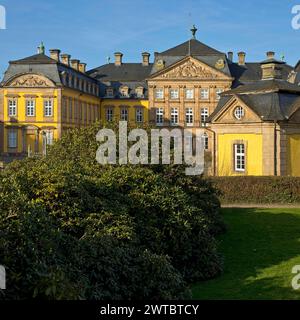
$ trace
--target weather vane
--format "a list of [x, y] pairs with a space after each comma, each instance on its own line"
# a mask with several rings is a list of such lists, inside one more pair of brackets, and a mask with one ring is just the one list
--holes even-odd
[[195, 23], [190, 31], [192, 32], [192, 38], [195, 39], [196, 39], [196, 33], [198, 29], [196, 28]]

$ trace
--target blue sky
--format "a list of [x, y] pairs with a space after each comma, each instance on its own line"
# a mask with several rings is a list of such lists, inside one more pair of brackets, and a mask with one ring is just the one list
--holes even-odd
[[294, 30], [291, 26], [292, 15], [291, 10], [294, 5], [300, 4], [300, 0], [254, 0], [250, 1], [230, 0], [225, 1], [215, 0], [131, 0], [127, 1], [121, 0], [66, 0], [62, 1], [54, 0], [0, 0], [0, 5], [6, 6], [7, 16], [7, 30], [0, 30], [0, 69], [1, 77], [7, 66], [9, 60], [19, 59], [36, 53], [36, 48], [40, 41], [44, 41], [47, 51], [51, 48], [58, 48], [76, 58], [88, 63], [88, 69], [104, 64], [109, 55], [112, 59], [115, 51], [124, 52], [124, 62], [134, 62], [141, 61], [141, 52], [146, 51], [151, 53], [168, 49], [189, 39], [191, 26], [194, 22], [198, 28], [197, 39], [223, 52], [234, 51], [236, 60], [236, 53], [241, 50], [247, 52], [246, 61], [260, 61], [264, 59], [266, 51], [273, 50], [279, 55], [284, 52], [287, 62], [293, 65], [300, 59], [300, 30]]

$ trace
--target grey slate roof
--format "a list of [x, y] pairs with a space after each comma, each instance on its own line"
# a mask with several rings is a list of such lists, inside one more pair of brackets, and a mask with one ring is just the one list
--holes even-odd
[[223, 108], [228, 101], [235, 96], [236, 96], [240, 99], [265, 121], [275, 121], [273, 120], [282, 121], [287, 120], [291, 115], [300, 105], [300, 87], [283, 80], [262, 80], [252, 84], [243, 86], [223, 93], [217, 107], [208, 120], [210, 123], [214, 118]]
[[[245, 84], [250, 83], [254, 81], [258, 81], [262, 79], [262, 74], [261, 63], [247, 63], [243, 66], [241, 66], [236, 63], [230, 62], [229, 64], [229, 68], [232, 75], [235, 79], [235, 80], [232, 87], [234, 88], [242, 84]], [[282, 74], [282, 78], [286, 80], [288, 77], [289, 73], [293, 70], [292, 66], [286, 64], [282, 64], [281, 66]]]
[[88, 75], [100, 81], [100, 96], [105, 97], [107, 88], [110, 87], [114, 89], [115, 94], [114, 98], [120, 98], [119, 91], [120, 87], [125, 85], [129, 87], [129, 98], [136, 98], [135, 93], [135, 89], [138, 87], [144, 87], [144, 97], [146, 98], [148, 95], [148, 91], [147, 84], [145, 80], [149, 75], [153, 64], [144, 67], [142, 63], [124, 63], [118, 67], [114, 63], [110, 63], [88, 71]]
[[60, 73], [64, 71], [67, 71], [72, 74], [76, 74], [78, 77], [88, 79], [94, 82], [98, 82], [93, 78], [88, 75], [75, 70], [71, 67], [63, 64], [43, 54], [35, 54], [37, 55], [30, 56], [23, 59], [12, 61], [9, 62], [9, 66], [7, 70], [4, 75], [1, 85], [5, 84], [7, 82], [17, 76], [28, 73], [34, 73], [41, 74], [53, 81], [57, 86], [61, 86], [62, 84]]
[[148, 66], [143, 66], [142, 63], [124, 63], [120, 66], [116, 66], [113, 62], [88, 71], [87, 73], [92, 77], [102, 81], [142, 81], [146, 79], [150, 73], [152, 67], [152, 63]]
[[190, 55], [194, 56], [215, 55], [221, 55], [222, 53], [213, 48], [210, 47], [195, 39], [191, 39], [177, 46], [162, 52], [158, 55], [163, 56], [185, 56]]
[[49, 57], [44, 54], [35, 54], [37, 55], [30, 56], [23, 59], [16, 60], [14, 61], [10, 61], [10, 64], [56, 64], [57, 62], [57, 61]]

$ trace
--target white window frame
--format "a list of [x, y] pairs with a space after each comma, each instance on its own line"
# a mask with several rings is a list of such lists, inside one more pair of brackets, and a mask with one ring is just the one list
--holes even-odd
[[164, 99], [164, 90], [163, 88], [159, 88], [155, 90], [155, 99]]
[[144, 113], [142, 108], [136, 108], [136, 122], [138, 123], [142, 123], [143, 121], [143, 113]]
[[171, 121], [170, 121], [172, 126], [177, 126], [179, 123], [179, 112], [178, 108], [171, 108]]
[[8, 102], [8, 115], [11, 117], [16, 117], [17, 115], [17, 100], [15, 99], [9, 99]]
[[179, 90], [177, 89], [170, 89], [170, 99], [173, 100], [178, 100], [179, 98]]
[[201, 88], [200, 91], [200, 100], [209, 100], [209, 88]]
[[186, 108], [186, 115], [185, 113], [186, 119], [186, 125], [189, 126], [193, 126], [194, 121], [194, 117], [193, 108], [188, 108], [190, 107]]
[[36, 103], [34, 99], [29, 99], [27, 100], [26, 101], [26, 116], [29, 117], [35, 117]]
[[9, 129], [8, 132], [8, 148], [16, 149], [18, 146], [18, 131], [14, 129]]
[[156, 108], [156, 125], [158, 126], [162, 126], [164, 122], [164, 109], [162, 108]]
[[46, 131], [45, 134], [45, 139], [46, 145], [52, 145], [54, 141], [54, 135], [53, 131], [49, 130], [50, 131]]
[[241, 143], [236, 143], [238, 144], [234, 144], [234, 168], [236, 172], [245, 172], [246, 168], [246, 164], [245, 149], [245, 144]]
[[209, 109], [207, 107], [203, 107], [202, 109], [201, 107], [201, 124], [202, 126], [206, 126], [206, 122], [208, 117], [209, 117]]
[[128, 121], [129, 114], [128, 109], [129, 108], [121, 108], [120, 113], [120, 120], [123, 121]]
[[217, 88], [215, 92], [216, 96], [216, 100], [220, 100], [220, 95], [224, 90], [221, 88]]
[[245, 115], [245, 111], [243, 107], [239, 106], [235, 108], [234, 111], [234, 115], [237, 120], [241, 120]]
[[53, 100], [51, 99], [45, 99], [44, 102], [44, 116], [47, 117], [53, 117]]
[[112, 108], [107, 108], [105, 111], [106, 120], [107, 122], [111, 122], [113, 121], [114, 113], [114, 109]]
[[187, 88], [185, 91], [185, 99], [190, 100], [194, 99], [194, 89], [191, 88]]

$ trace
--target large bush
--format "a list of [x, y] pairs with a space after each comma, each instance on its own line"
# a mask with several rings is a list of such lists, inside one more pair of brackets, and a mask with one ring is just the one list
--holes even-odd
[[245, 176], [241, 177], [215, 177], [210, 179], [215, 188], [219, 190], [220, 199], [222, 203], [227, 204], [241, 203], [242, 204], [249, 203], [274, 204], [285, 204], [300, 203], [300, 177], [264, 177]]
[[[219, 214], [219, 202], [210, 183], [202, 179], [185, 176], [181, 168], [174, 166], [167, 167], [157, 166], [100, 166], [95, 160], [97, 145], [95, 139], [97, 127], [71, 131], [50, 149], [47, 157], [40, 159], [29, 159], [11, 164], [0, 176], [0, 228], [3, 234], [0, 244], [1, 262], [7, 266], [10, 290], [8, 297], [26, 298], [35, 295], [39, 297], [98, 299], [105, 298], [122, 299], [151, 298], [181, 298], [186, 292], [184, 283], [213, 277], [221, 273], [221, 260], [216, 247], [215, 235], [224, 229]], [[6, 249], [16, 247], [15, 251]]]

